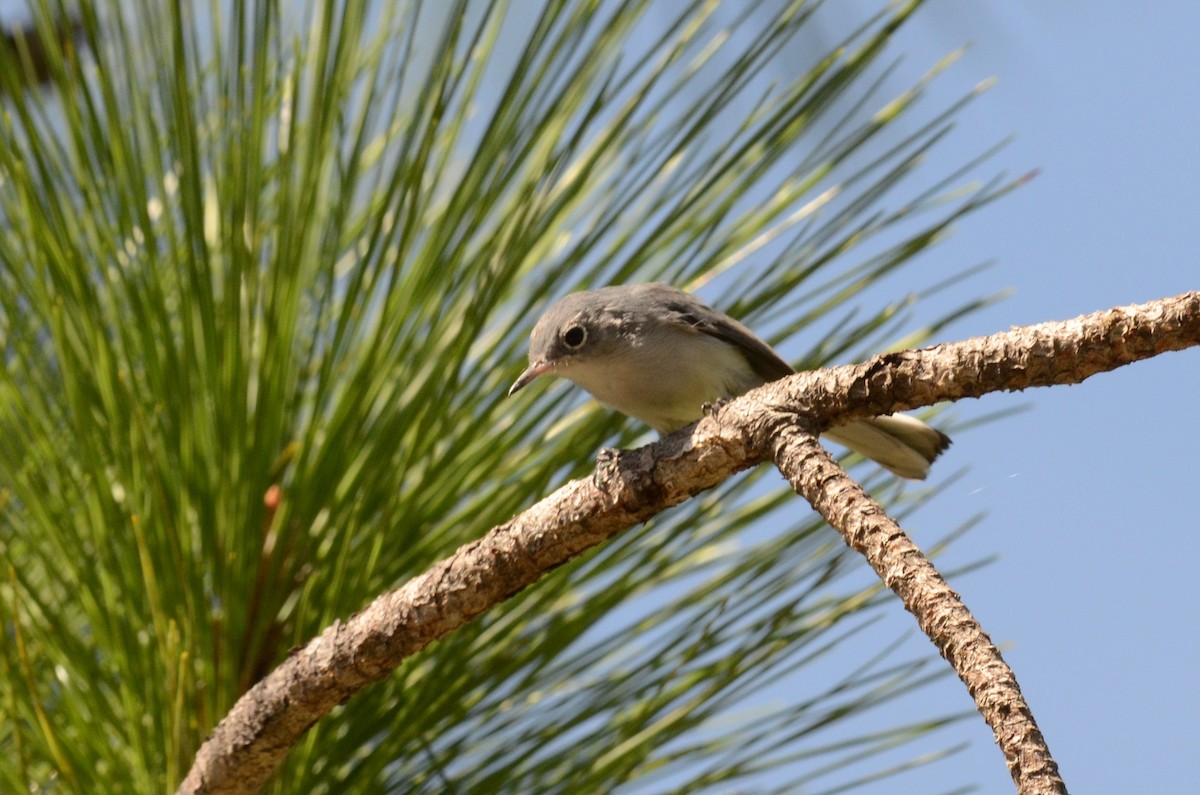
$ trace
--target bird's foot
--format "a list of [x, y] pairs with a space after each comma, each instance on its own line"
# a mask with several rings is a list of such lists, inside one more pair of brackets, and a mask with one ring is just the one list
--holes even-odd
[[596, 460], [599, 465], [604, 466], [616, 463], [621, 451], [615, 448], [603, 447], [597, 451], [597, 456]]

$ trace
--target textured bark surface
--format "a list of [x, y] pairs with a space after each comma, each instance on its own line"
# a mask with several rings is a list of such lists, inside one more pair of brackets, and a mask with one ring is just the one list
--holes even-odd
[[882, 581], [896, 593], [967, 687], [982, 715], [991, 727], [1019, 792], [1023, 795], [1048, 795], [1068, 792], [1010, 668], [978, 622], [923, 553], [871, 497], [842, 469], [811, 433], [807, 433], [784, 417], [771, 438], [774, 462], [796, 490], [842, 533], [848, 545], [865, 557]]
[[197, 755], [179, 793], [249, 793], [258, 791], [303, 733], [331, 709], [368, 684], [384, 677], [404, 660], [587, 549], [742, 470], [772, 457], [797, 476], [793, 483], [869, 559], [892, 589], [915, 604], [918, 621], [964, 678], [1006, 753], [1022, 792], [1062, 792], [1033, 785], [1050, 781], [1054, 766], [1040, 743], [1027, 744], [1037, 730], [1025, 707], [1010, 700], [1016, 683], [998, 655], [980, 651], [987, 637], [968, 614], [951, 605], [949, 588], [878, 508], [856, 496], [841, 477], [830, 476], [809, 433], [842, 421], [1000, 391], [1080, 382], [1091, 375], [1158, 354], [1200, 344], [1200, 292], [922, 350], [883, 355], [861, 365], [802, 373], [763, 387], [728, 404], [714, 416], [647, 447], [603, 458], [592, 477], [569, 484], [347, 620], [333, 625], [246, 693], [214, 730]]

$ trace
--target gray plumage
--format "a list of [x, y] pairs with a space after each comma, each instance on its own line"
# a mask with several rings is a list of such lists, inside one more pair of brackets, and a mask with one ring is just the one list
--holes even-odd
[[[662, 433], [670, 433], [701, 418], [703, 405], [743, 394], [756, 386], [793, 374], [793, 368], [742, 323], [711, 308], [691, 294], [664, 284], [639, 284], [607, 287], [570, 294], [549, 306], [532, 331], [528, 366], [509, 391], [510, 396], [544, 373], [567, 378], [593, 395], [599, 402], [643, 422]], [[951, 443], [948, 437], [917, 419], [901, 414], [856, 421], [830, 429], [825, 436], [858, 452], [905, 478], [924, 479], [933, 460]]]

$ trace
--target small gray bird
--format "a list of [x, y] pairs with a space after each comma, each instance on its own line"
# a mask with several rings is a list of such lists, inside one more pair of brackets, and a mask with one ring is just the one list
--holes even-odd
[[[532, 330], [528, 367], [509, 389], [510, 396], [543, 374], [552, 374], [572, 381], [607, 406], [643, 422], [665, 435], [701, 418], [703, 405], [743, 394], [753, 388], [796, 372], [768, 345], [737, 320], [711, 308], [692, 295], [668, 285], [653, 283], [615, 286], [569, 294], [550, 306]], [[828, 430], [825, 436], [873, 460], [900, 477], [924, 479], [933, 461], [951, 442], [945, 434], [908, 415], [891, 415], [856, 421]]]

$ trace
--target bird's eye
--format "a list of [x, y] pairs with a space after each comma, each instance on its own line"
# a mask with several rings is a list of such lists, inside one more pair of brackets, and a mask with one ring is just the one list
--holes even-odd
[[574, 350], [580, 348], [586, 340], [587, 336], [586, 330], [581, 326], [575, 325], [567, 328], [562, 335], [562, 340], [566, 347]]

